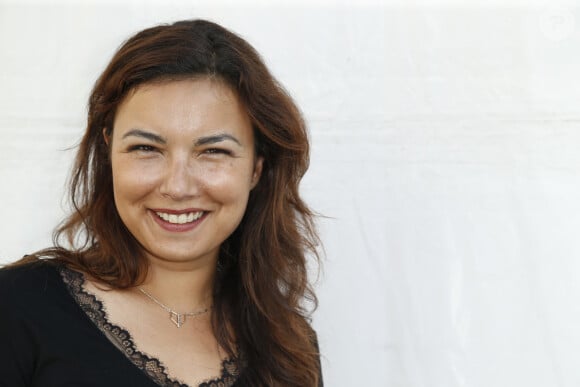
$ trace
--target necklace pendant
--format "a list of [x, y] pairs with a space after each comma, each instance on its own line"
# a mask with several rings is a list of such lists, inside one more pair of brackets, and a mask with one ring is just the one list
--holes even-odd
[[181, 327], [185, 322], [186, 317], [184, 314], [180, 314], [176, 312], [172, 311], [170, 311], [169, 314], [170, 320], [178, 327], [176, 328], [181, 328]]

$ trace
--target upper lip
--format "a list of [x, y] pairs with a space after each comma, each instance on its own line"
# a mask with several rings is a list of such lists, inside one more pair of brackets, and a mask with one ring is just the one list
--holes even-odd
[[162, 208], [152, 208], [151, 210], [155, 212], [156, 212], [179, 215], [182, 214], [187, 214], [191, 213], [204, 212], [204, 210], [195, 208], [183, 209], [179, 210]]

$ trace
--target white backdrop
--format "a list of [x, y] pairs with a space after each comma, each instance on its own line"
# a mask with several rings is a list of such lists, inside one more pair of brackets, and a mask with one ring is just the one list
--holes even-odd
[[50, 244], [50, 231], [62, 216], [63, 189], [73, 153], [69, 148], [77, 142], [84, 127], [86, 102], [91, 86], [121, 41], [146, 26], [186, 18], [209, 18], [242, 34], [262, 53], [272, 70], [294, 95], [310, 123], [313, 145], [312, 165], [302, 189], [310, 205], [328, 217], [319, 221], [326, 250], [325, 269], [317, 286], [321, 304], [313, 319], [320, 336], [325, 381], [328, 386], [438, 387], [569, 387], [580, 385], [580, 260], [580, 151], [580, 48], [580, 10], [571, 3], [492, 2], [372, 2], [356, 6], [344, 1], [292, 2], [117, 1], [117, 5], [94, 2], [28, 3], [0, 0], [0, 201], [2, 210], [0, 264]]

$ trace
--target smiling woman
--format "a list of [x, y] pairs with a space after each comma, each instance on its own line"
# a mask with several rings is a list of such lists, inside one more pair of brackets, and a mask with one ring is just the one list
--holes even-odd
[[223, 82], [207, 78], [175, 81], [140, 87], [121, 104], [116, 115], [112, 135], [106, 137], [110, 145], [114, 195], [117, 210], [123, 222], [139, 242], [150, 263], [154, 265], [161, 260], [192, 269], [198, 266], [216, 265], [221, 243], [231, 235], [243, 217], [251, 190], [259, 180], [264, 157], [256, 155], [252, 125], [234, 92]]
[[74, 211], [55, 232], [55, 247], [42, 250], [0, 270], [0, 380], [8, 386], [88, 385], [93, 386], [321, 386], [322, 382], [318, 348], [303, 301], [317, 302], [308, 281], [305, 258], [309, 252], [316, 258], [318, 241], [311, 212], [298, 194], [298, 185], [308, 166], [309, 149], [305, 125], [294, 103], [270, 74], [251, 45], [217, 24], [197, 19], [150, 28], [133, 36], [121, 47], [95, 85], [90, 99], [87, 129], [78, 152], [70, 189]]

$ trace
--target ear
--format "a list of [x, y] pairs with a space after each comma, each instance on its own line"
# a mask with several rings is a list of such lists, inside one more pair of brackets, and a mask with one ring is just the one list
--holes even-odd
[[254, 164], [254, 170], [252, 175], [251, 184], [251, 189], [255, 188], [255, 187], [259, 181], [262, 172], [264, 159], [262, 156], [258, 156]]
[[110, 137], [108, 133], [107, 134], [107, 129], [106, 127], [102, 129], [102, 132], [103, 138], [107, 146], [111, 145], [110, 144]]

